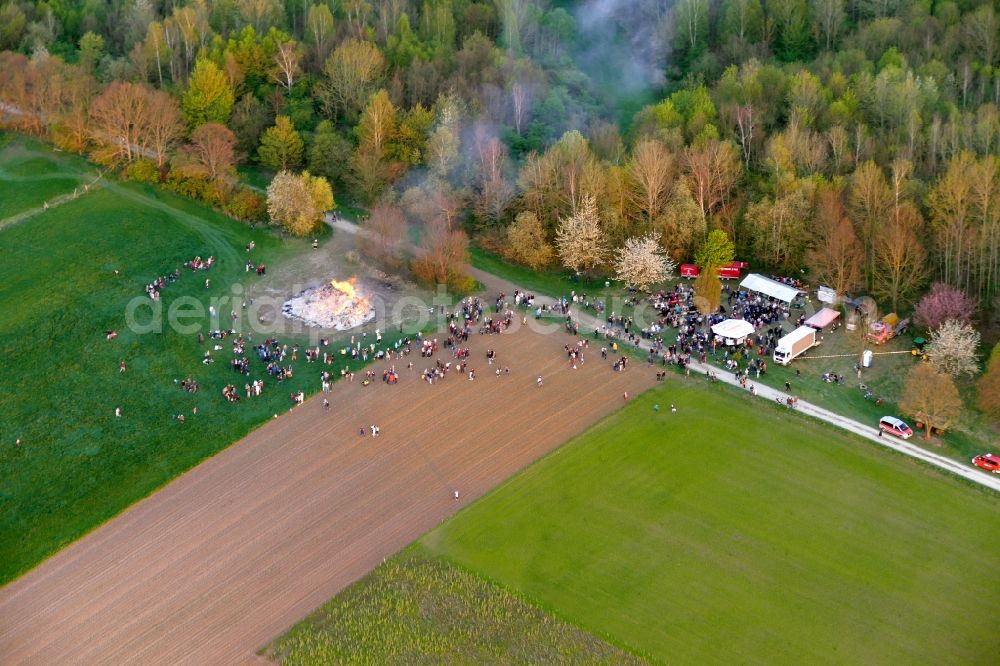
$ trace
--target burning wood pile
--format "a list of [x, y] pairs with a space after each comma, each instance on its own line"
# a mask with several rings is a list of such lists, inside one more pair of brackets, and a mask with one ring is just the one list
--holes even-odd
[[357, 281], [353, 277], [346, 281], [335, 280], [324, 286], [305, 290], [297, 296], [285, 302], [282, 309], [286, 317], [301, 321], [307, 325], [328, 329], [347, 330], [372, 320], [375, 316], [375, 311], [368, 297], [360, 294], [356, 287]]

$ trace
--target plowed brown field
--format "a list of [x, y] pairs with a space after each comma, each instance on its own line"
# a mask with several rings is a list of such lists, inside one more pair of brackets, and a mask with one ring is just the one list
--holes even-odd
[[[455, 373], [431, 386], [418, 378], [418, 370], [432, 363], [411, 354], [416, 368], [403, 371], [398, 385], [338, 382], [329, 397], [333, 407], [325, 413], [319, 396], [269, 423], [0, 590], [0, 660], [8, 664], [223, 664], [255, 661], [255, 651], [327, 599], [448, 516], [621, 405], [625, 389], [635, 394], [653, 384], [653, 372], [636, 363], [625, 373], [614, 373], [593, 345], [579, 369], [570, 369], [562, 346], [571, 340], [563, 334], [543, 335], [524, 329], [498, 336], [474, 336], [470, 366], [480, 372], [475, 382]], [[500, 365], [512, 368], [509, 376], [496, 377], [484, 358], [487, 346], [496, 349]], [[381, 437], [359, 436], [358, 429], [374, 423], [381, 427]], [[534, 385], [538, 374], [544, 376], [544, 387]]]

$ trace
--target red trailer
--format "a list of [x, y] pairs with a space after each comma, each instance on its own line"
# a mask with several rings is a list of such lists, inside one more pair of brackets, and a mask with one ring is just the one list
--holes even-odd
[[741, 267], [739, 262], [733, 262], [728, 265], [718, 268], [718, 276], [723, 279], [738, 279], [740, 276]]
[[700, 270], [696, 265], [692, 264], [682, 264], [680, 267], [680, 276], [686, 278], [696, 278], [700, 272]]
[[[738, 279], [740, 276], [741, 269], [748, 268], [750, 263], [741, 261], [734, 261], [729, 264], [718, 269], [718, 276], [722, 279]], [[693, 264], [682, 264], [680, 267], [680, 276], [688, 279], [696, 278], [700, 273], [700, 268]]]

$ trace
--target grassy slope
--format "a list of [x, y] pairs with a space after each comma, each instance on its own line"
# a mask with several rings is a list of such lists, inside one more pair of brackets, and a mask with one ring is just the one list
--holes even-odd
[[268, 653], [287, 666], [302, 664], [609, 664], [641, 663], [638, 659], [538, 610], [514, 594], [479, 577], [446, 564], [413, 548], [384, 564], [308, 617], [269, 647]]
[[[6, 218], [26, 210], [42, 206], [45, 202], [64, 194], [71, 193], [82, 181], [78, 175], [64, 173], [55, 161], [43, 158], [23, 149], [25, 141], [14, 141], [10, 135], [0, 134], [0, 224]], [[35, 145], [32, 141], [29, 145]]]
[[[253, 378], [266, 378], [263, 396], [231, 406], [219, 394], [226, 382], [242, 387], [246, 380], [229, 370], [231, 340], [223, 341], [215, 365], [204, 366], [196, 332], [135, 335], [126, 329], [126, 305], [136, 297], [142, 305], [137, 318], [147, 322], [149, 311], [143, 285], [179, 267], [183, 277], [163, 291], [164, 312], [181, 297], [195, 297], [207, 308], [208, 298], [230, 296], [232, 285], [256, 278], [244, 270], [246, 242], [256, 241], [254, 260], [273, 267], [308, 250], [308, 239], [282, 239], [265, 230], [250, 229], [199, 204], [149, 186], [108, 181], [85, 195], [0, 230], [0, 348], [7, 379], [0, 396], [0, 579], [3, 584], [204, 459], [228, 446], [271, 416], [288, 408], [291, 391], [316, 392], [319, 368], [306, 372], [304, 360], [292, 365], [300, 372], [280, 385], [269, 379], [249, 348]], [[26, 180], [18, 185], [27, 197], [38, 197], [37, 183], [94, 172], [94, 167], [76, 156], [55, 152], [32, 139], [0, 133], [0, 167]], [[181, 265], [194, 257], [211, 255], [217, 258], [212, 271], [191, 273]], [[202, 390], [192, 396], [176, 386], [173, 380], [191, 376], [200, 383]], [[220, 325], [226, 326], [231, 302], [220, 303]], [[119, 339], [110, 343], [105, 340], [106, 329], [119, 330]], [[209, 329], [207, 316], [195, 322], [204, 333]], [[119, 377], [118, 362], [126, 359], [128, 372]], [[183, 427], [173, 418], [178, 412], [188, 415]], [[123, 419], [113, 418], [115, 406], [123, 407]], [[204, 278], [211, 278], [211, 289], [204, 289]], [[297, 342], [289, 335], [282, 342]]]
[[[219, 387], [237, 379], [227, 365], [229, 340], [217, 363], [206, 367], [199, 362], [203, 351], [193, 334], [184, 336], [167, 329], [165, 333], [138, 336], [125, 329], [125, 305], [136, 296], [144, 299], [142, 285], [196, 256], [216, 255], [219, 263], [208, 274], [183, 270], [181, 281], [164, 289], [165, 306], [179, 297], [227, 293], [228, 285], [244, 278], [242, 247], [251, 237], [258, 243], [257, 258], [272, 263], [295, 245], [224, 219], [192, 203], [134, 186], [120, 186], [120, 193], [102, 189], [0, 232], [0, 244], [6, 259], [0, 267], [0, 350], [13, 390], [0, 392], [0, 530], [0, 582], [10, 578], [249, 431], [273, 412], [287, 408], [289, 391], [315, 383], [315, 377], [298, 376], [281, 388], [271, 382], [263, 399], [227, 406], [219, 395]], [[196, 377], [203, 389], [193, 396], [175, 386], [174, 378]], [[105, 329], [120, 330], [118, 341], [105, 342]], [[183, 412], [190, 416], [182, 427], [171, 416]], [[129, 372], [119, 377], [117, 365], [124, 358]], [[113, 407], [122, 406], [124, 418], [114, 419]], [[202, 286], [208, 275], [213, 280], [212, 292]], [[22, 438], [26, 444], [15, 449], [14, 437]], [[195, 405], [201, 414], [190, 418]]]
[[[573, 291], [595, 293], [604, 290], [604, 281], [582, 278], [578, 280], [568, 271], [534, 271], [526, 267], [509, 262], [479, 247], [473, 246], [470, 249], [472, 264], [476, 267], [505, 279], [528, 290], [551, 296], [567, 296]], [[616, 288], [614, 293], [620, 293], [622, 289]]]
[[672, 662], [735, 662], [969, 663], [990, 661], [1000, 644], [990, 625], [1000, 614], [1000, 601], [986, 575], [1000, 566], [1000, 533], [990, 528], [1000, 516], [998, 498], [901, 457], [699, 380], [678, 391], [675, 383], [648, 394], [423, 538], [422, 543], [445, 557], [523, 593], [543, 607], [590, 631]]

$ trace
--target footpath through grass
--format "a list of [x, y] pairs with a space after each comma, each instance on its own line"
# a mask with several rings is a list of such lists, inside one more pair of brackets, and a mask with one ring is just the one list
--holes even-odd
[[324, 664], [594, 664], [621, 665], [642, 663], [639, 659], [545, 613], [505, 589], [427, 555], [420, 548], [411, 548], [384, 564], [311, 615], [270, 646], [267, 651], [270, 657], [280, 659], [285, 666]]
[[68, 173], [53, 159], [49, 159], [30, 149], [39, 145], [35, 141], [0, 133], [0, 227], [4, 225], [4, 220], [28, 210], [40, 207], [59, 196], [72, 193], [83, 181], [82, 173]]
[[602, 637], [670, 663], [992, 663], [1000, 643], [992, 624], [1000, 614], [1000, 600], [991, 581], [1000, 563], [1000, 532], [989, 528], [1000, 520], [998, 497], [911, 460], [718, 385], [679, 378], [639, 399], [421, 539], [423, 547], [526, 596], [548, 611]]

